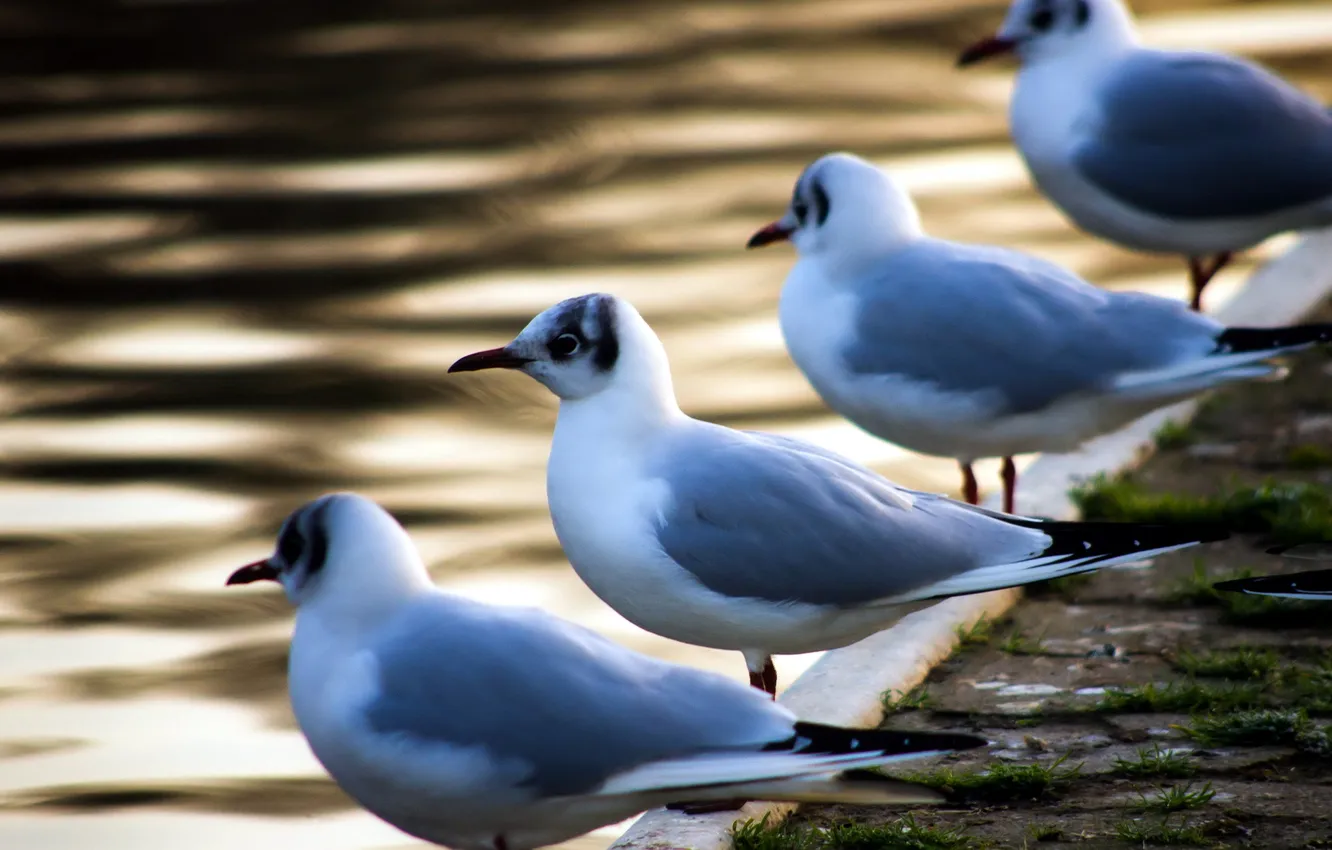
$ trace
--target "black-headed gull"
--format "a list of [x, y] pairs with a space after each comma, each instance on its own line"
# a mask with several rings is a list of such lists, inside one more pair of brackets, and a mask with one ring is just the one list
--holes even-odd
[[1320, 342], [1332, 342], [1332, 324], [1271, 329], [1229, 329], [1168, 299], [1137, 293], [1114, 293], [1097, 288], [1057, 265], [1015, 251], [930, 238], [923, 230], [913, 200], [891, 175], [853, 155], [841, 153], [821, 157], [802, 172], [785, 216], [754, 234], [751, 248], [789, 238], [800, 254], [783, 287], [778, 315], [790, 355], [829, 407], [870, 433], [914, 451], [958, 459], [963, 472], [965, 498], [974, 504], [980, 497], [971, 464], [979, 458], [1003, 457], [1004, 510], [1014, 511], [1015, 453], [1076, 450], [1085, 440], [1119, 428], [1146, 413], [1225, 382], [1266, 376], [1278, 370], [1261, 361]]
[[524, 850], [558, 842], [672, 801], [732, 801], [739, 799], [896, 804], [940, 801], [936, 791], [859, 770], [912, 758], [983, 746], [986, 740], [963, 734], [846, 729], [805, 723], [753, 690], [720, 676], [651, 659], [536, 609], [489, 606], [435, 589], [408, 535], [392, 517], [372, 501], [352, 494], [332, 494], [308, 503], [291, 514], [281, 529], [275, 554], [233, 572], [227, 584], [275, 580], [298, 610], [289, 661], [289, 692], [295, 716], [315, 755], [343, 790], [372, 813], [417, 838], [464, 850]]
[[580, 578], [604, 601], [639, 627], [682, 642], [743, 652], [754, 687], [776, 692], [772, 654], [804, 653], [847, 645], [884, 628], [900, 616], [896, 604], [973, 593], [1086, 571], [1224, 537], [1213, 528], [1043, 522], [975, 508], [938, 496], [904, 489], [845, 458], [804, 442], [765, 433], [739, 431], [690, 418], [678, 408], [664, 346], [632, 305], [611, 295], [595, 294], [566, 300], [540, 314], [508, 345], [461, 358], [450, 372], [497, 368], [520, 369], [561, 398], [546, 477], [548, 501], [557, 537]]
[[968, 48], [958, 60], [963, 66], [998, 53], [1015, 51], [1021, 63], [1010, 109], [1011, 134], [1038, 188], [1083, 230], [1135, 250], [1186, 255], [1190, 266], [1193, 308], [1200, 309], [1202, 289], [1234, 252], [1250, 248], [1276, 233], [1332, 225], [1332, 112], [1271, 72], [1246, 60], [1218, 53], [1163, 51], [1141, 47], [1131, 12], [1121, 0], [1015, 0], [997, 34]]

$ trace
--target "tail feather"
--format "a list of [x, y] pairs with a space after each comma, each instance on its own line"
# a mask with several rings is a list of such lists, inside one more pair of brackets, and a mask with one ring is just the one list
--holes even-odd
[[1332, 599], [1332, 570], [1318, 570], [1284, 575], [1247, 578], [1222, 582], [1212, 585], [1217, 590], [1255, 595], [1297, 599]]
[[1127, 522], [1054, 522], [1010, 516], [1009, 524], [1032, 529], [1048, 536], [1051, 542], [1041, 552], [1021, 561], [987, 566], [967, 571], [913, 592], [910, 597], [892, 600], [899, 602], [972, 594], [1022, 585], [1090, 571], [1146, 558], [1203, 543], [1227, 539], [1230, 535], [1226, 528], [1218, 524], [1192, 523], [1171, 525]]
[[1139, 554], [1146, 550], [1217, 541], [1228, 539], [1230, 535], [1226, 527], [1217, 523], [1184, 523], [1168, 524], [1106, 521], [1048, 521], [1014, 518], [1011, 524], [1033, 529], [1049, 536], [1053, 540], [1043, 552], [1043, 556], [1058, 556], [1066, 559], [1092, 557], [1107, 558]]
[[609, 795], [678, 790], [682, 792], [680, 799], [722, 799], [730, 797], [783, 800], [798, 799], [751, 790], [757, 788], [798, 787], [807, 792], [827, 790], [829, 780], [851, 771], [987, 745], [986, 739], [966, 734], [848, 729], [798, 722], [791, 737], [771, 743], [759, 750], [727, 750], [706, 752], [639, 765], [609, 778], [597, 793]]
[[1283, 354], [1295, 352], [1317, 344], [1332, 344], [1332, 324], [1311, 324], [1274, 328], [1228, 328], [1216, 337], [1214, 349], [1205, 356], [1193, 358], [1160, 368], [1124, 373], [1115, 378], [1113, 386], [1117, 392], [1133, 395], [1183, 397], [1230, 381], [1267, 378], [1278, 379], [1285, 376], [1284, 370], [1269, 360]]
[[[847, 770], [784, 776], [732, 785], [709, 787], [700, 797], [759, 799], [782, 802], [880, 805], [887, 804], [925, 804], [942, 802], [947, 798], [932, 788], [853, 767]], [[797, 721], [792, 738], [770, 744], [763, 749], [768, 753], [782, 752], [798, 758], [823, 756], [846, 759], [857, 757], [861, 767], [878, 766], [908, 759], [984, 747], [989, 743], [986, 739], [969, 734], [875, 729], [852, 729]]]
[[888, 777], [875, 773], [857, 770], [834, 776], [796, 778], [751, 784], [737, 788], [726, 789], [728, 794], [734, 793], [739, 798], [801, 803], [835, 803], [861, 805], [909, 805], [942, 803], [946, 801], [945, 795], [927, 786]]
[[942, 752], [966, 750], [988, 745], [986, 739], [969, 734], [881, 729], [853, 729], [806, 722], [795, 722], [795, 735], [791, 738], [765, 746], [765, 751], [782, 750], [803, 754], [846, 754], [876, 752], [889, 757], [927, 752]]
[[1286, 350], [1295, 350], [1317, 344], [1332, 344], [1332, 324], [1309, 324], [1274, 328], [1229, 328], [1218, 337], [1216, 354], [1259, 352], [1279, 353]]

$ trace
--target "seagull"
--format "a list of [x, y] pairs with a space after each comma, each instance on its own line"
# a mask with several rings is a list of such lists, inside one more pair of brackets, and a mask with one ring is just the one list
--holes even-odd
[[1228, 328], [1171, 300], [1145, 294], [1104, 291], [1058, 265], [1015, 251], [930, 238], [923, 230], [912, 198], [891, 175], [852, 154], [834, 153], [816, 160], [802, 172], [785, 216], [753, 234], [751, 248], [789, 239], [799, 254], [781, 293], [779, 316], [788, 352], [827, 405], [867, 432], [917, 452], [957, 459], [962, 469], [964, 498], [974, 505], [980, 497], [971, 463], [983, 457], [1003, 457], [1004, 511], [1013, 513], [1017, 476], [1013, 454], [1072, 451], [1087, 440], [1119, 428], [1149, 412], [1223, 383], [1280, 374], [1270, 358], [1332, 340], [1332, 324], [1270, 329]]
[[1332, 600], [1332, 570], [1317, 570], [1284, 575], [1244, 578], [1217, 583], [1212, 586], [1217, 590], [1254, 595], [1307, 600]]
[[933, 790], [864, 770], [915, 758], [986, 746], [986, 739], [964, 734], [848, 729], [798, 721], [787, 709], [724, 677], [643, 656], [538, 609], [491, 606], [436, 589], [406, 532], [384, 509], [362, 496], [338, 492], [305, 504], [285, 519], [273, 555], [234, 571], [227, 585], [275, 580], [297, 610], [289, 660], [289, 693], [295, 717], [316, 757], [342, 789], [369, 811], [412, 836], [459, 850], [526, 850], [558, 842], [676, 800], [736, 802], [736, 798], [874, 804], [940, 802]]
[[1141, 46], [1131, 12], [1121, 0], [1014, 0], [997, 34], [976, 43], [958, 57], [962, 67], [1000, 53], [1016, 52], [1021, 65], [1010, 107], [1011, 134], [1039, 190], [1085, 231], [1134, 250], [1185, 255], [1190, 269], [1193, 309], [1200, 309], [1203, 288], [1233, 255], [1281, 232], [1332, 225], [1332, 115], [1325, 106], [1263, 67], [1236, 57], [1211, 52], [1155, 50]]
[[502, 368], [522, 371], [544, 385], [560, 399], [547, 473], [547, 495], [555, 532], [574, 569], [595, 594], [635, 625], [676, 641], [743, 652], [752, 685], [774, 695], [777, 677], [771, 656], [844, 647], [885, 628], [900, 616], [896, 605], [1019, 585], [1135, 560], [1227, 536], [1215, 527], [1049, 522], [1007, 515], [903, 488], [835, 453], [783, 436], [732, 429], [691, 418], [678, 407], [664, 346], [632, 304], [608, 294], [591, 294], [564, 301], [537, 315], [509, 345], [461, 357], [449, 372]]

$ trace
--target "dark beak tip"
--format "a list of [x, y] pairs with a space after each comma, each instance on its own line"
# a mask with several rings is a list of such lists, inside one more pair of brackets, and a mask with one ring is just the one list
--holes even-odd
[[994, 56], [1013, 51], [1017, 46], [1014, 41], [995, 36], [991, 36], [980, 40], [963, 50], [956, 60], [956, 67], [967, 67]]
[[484, 370], [497, 368], [516, 369], [521, 368], [530, 361], [524, 358], [513, 355], [504, 347], [472, 353], [458, 359], [446, 370], [449, 374]]
[[752, 235], [746, 244], [746, 249], [756, 249], [776, 242], [787, 241], [792, 232], [775, 222], [764, 227]]
[[234, 571], [225, 582], [225, 586], [243, 585], [265, 580], [276, 581], [278, 577], [277, 570], [266, 560], [262, 560], [244, 566]]

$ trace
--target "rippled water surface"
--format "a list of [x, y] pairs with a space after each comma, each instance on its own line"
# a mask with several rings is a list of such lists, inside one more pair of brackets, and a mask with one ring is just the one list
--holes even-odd
[[[740, 657], [673, 644], [632, 628], [584, 589], [562, 559], [545, 511], [543, 473], [554, 400], [520, 375], [445, 376], [455, 356], [505, 342], [536, 312], [565, 296], [603, 289], [632, 299], [665, 338], [685, 409], [704, 418], [805, 436], [867, 461], [907, 485], [953, 491], [954, 465], [913, 456], [864, 436], [826, 413], [783, 354], [774, 309], [790, 250], [742, 251], [750, 232], [780, 214], [801, 166], [829, 148], [852, 149], [893, 167], [916, 193], [928, 228], [944, 236], [1017, 245], [1072, 265], [1098, 282], [1183, 293], [1178, 263], [1115, 251], [1076, 233], [1031, 191], [1004, 133], [1009, 66], [954, 71], [952, 55], [997, 24], [1002, 7], [987, 0], [834, 0], [637, 2], [122, 0], [118, 3], [13, 0], [0, 13], [0, 458], [0, 846], [19, 848], [349, 848], [406, 846], [408, 839], [353, 808], [322, 776], [288, 716], [283, 667], [290, 612], [276, 590], [223, 590], [230, 568], [268, 553], [277, 523], [295, 505], [326, 490], [354, 488], [384, 502], [408, 525], [441, 585], [479, 599], [544, 606], [648, 652], [741, 676]], [[1332, 8], [1324, 3], [1159, 2], [1138, 3], [1150, 41], [1255, 54], [1332, 101]], [[811, 659], [782, 659], [788, 682]]]

